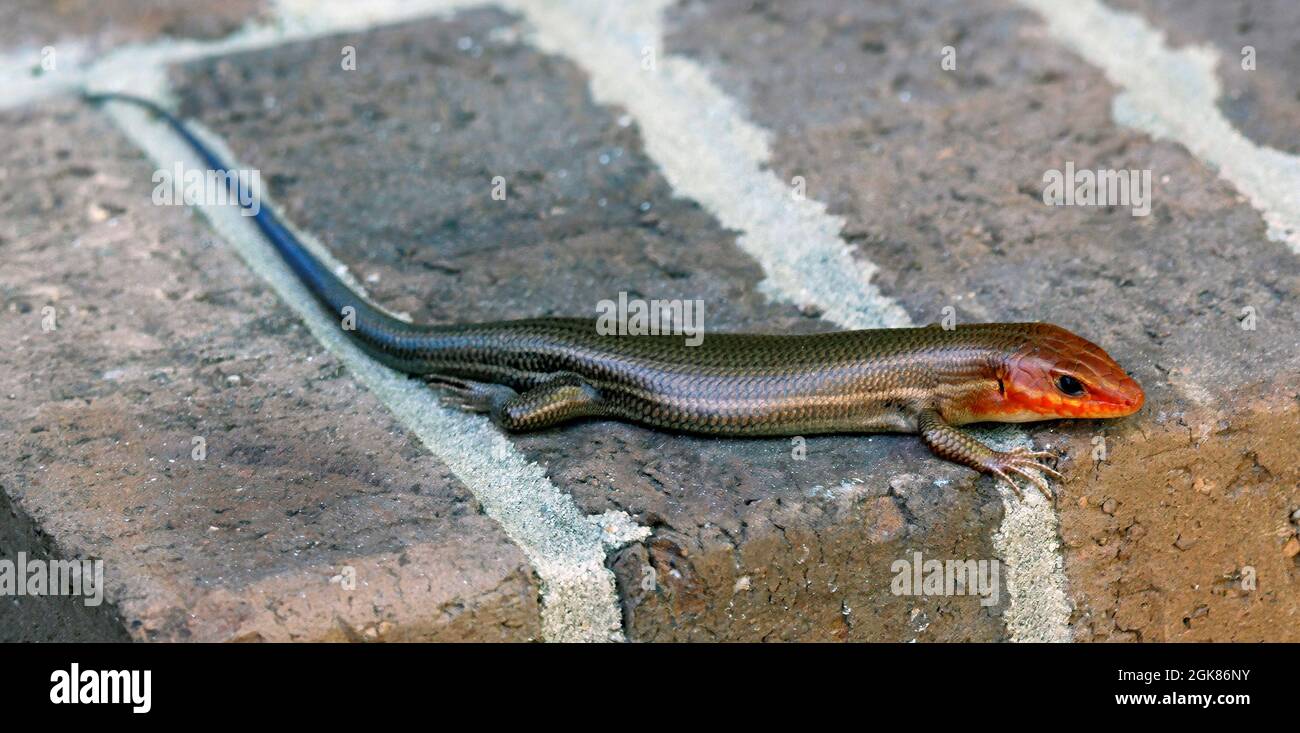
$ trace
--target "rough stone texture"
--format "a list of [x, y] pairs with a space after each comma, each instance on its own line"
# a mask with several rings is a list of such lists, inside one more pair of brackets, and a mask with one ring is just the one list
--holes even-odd
[[[1101, 342], [1148, 388], [1148, 407], [1132, 419], [1107, 423], [1061, 422], [1034, 429], [1037, 442], [1068, 447], [1060, 510], [1076, 637], [1085, 640], [1300, 640], [1299, 457], [1294, 436], [1300, 425], [1300, 266], [1231, 187], [1183, 150], [1112, 123], [1113, 86], [1046, 35], [1037, 16], [1001, 0], [872, 3], [685, 0], [669, 12], [667, 51], [693, 57], [773, 136], [774, 172], [807, 179], [807, 193], [847, 219], [846, 239], [881, 269], [877, 284], [923, 323], [953, 306], [962, 320], [1052, 320]], [[538, 582], [520, 554], [466, 494], [188, 211], [149, 205], [149, 168], [101, 117], [73, 104], [53, 104], [4, 115], [9, 144], [0, 154], [0, 344], [0, 498], [0, 556], [104, 557], [111, 602], [92, 610], [69, 598], [6, 598], [0, 606], [0, 639], [536, 639]], [[511, 17], [489, 10], [192, 64], [173, 74], [182, 109], [216, 130], [263, 177], [289, 217], [347, 262], [380, 302], [425, 321], [591, 314], [602, 297], [702, 298], [710, 329], [821, 330], [826, 322], [767, 302], [755, 290], [762, 273], [704, 211], [672, 196], [622, 111], [593, 105], [582, 71], [523, 46]], [[985, 609], [974, 597], [902, 599], [890, 593], [891, 563], [920, 551], [929, 559], [989, 559], [1001, 511], [986, 479], [932, 458], [912, 437], [812, 437], [799, 461], [786, 440], [710, 440], [593, 422], [514, 440], [590, 513], [623, 508], [655, 533], [612, 557], [630, 639], [1002, 639], [1002, 604]], [[1172, 44], [1211, 43], [1221, 51], [1224, 113], [1255, 141], [1300, 154], [1300, 19], [1289, 1], [1110, 0], [1168, 31]], [[212, 5], [193, 2], [11, 3], [0, 9], [0, 51], [34, 53], [49, 43], [74, 60], [161, 35], [215, 39], [264, 12], [260, 1]], [[1156, 200], [1150, 217], [1132, 218], [1125, 208], [1045, 207], [1042, 174], [1072, 161], [1081, 167], [1152, 170]], [[348, 564], [360, 583], [350, 594], [329, 580]], [[207, 461], [189, 459], [192, 436], [208, 438]], [[1258, 69], [1240, 69], [1240, 46], [1256, 46]], [[340, 69], [341, 46], [357, 47], [358, 70]], [[60, 329], [40, 331], [43, 306], [55, 306]], [[958, 49], [955, 72], [938, 65], [945, 45]], [[489, 196], [496, 175], [509, 186], [505, 202]], [[1245, 308], [1255, 309], [1256, 331], [1240, 328]]]
[[[1295, 133], [1300, 126], [1300, 33], [1300, 4], [1290, 0], [1111, 0], [1109, 4], [1117, 8], [1138, 13], [1150, 23], [1166, 31], [1170, 43], [1177, 47], [1188, 45], [1210, 45], [1219, 52], [1218, 74], [1223, 90], [1219, 105], [1228, 119], [1244, 134], [1256, 142], [1293, 154], [1300, 154], [1300, 137]], [[1242, 68], [1243, 46], [1255, 47], [1256, 62], [1254, 70]]]
[[[668, 50], [701, 60], [717, 82], [739, 96], [756, 122], [774, 131], [774, 167], [781, 177], [805, 176], [809, 193], [848, 220], [845, 234], [862, 256], [882, 266], [877, 283], [922, 322], [938, 320], [945, 306], [954, 306], [960, 320], [1046, 320], [1071, 328], [1104, 345], [1147, 388], [1148, 404], [1135, 418], [1103, 424], [1061, 422], [1035, 431], [1040, 442], [1065, 443], [1071, 454], [1062, 496], [1062, 529], [1079, 639], [1297, 639], [1300, 566], [1282, 550], [1296, 529], [1286, 519], [1300, 504], [1296, 446], [1300, 263], [1282, 244], [1266, 240], [1261, 219], [1231, 188], [1181, 148], [1116, 126], [1109, 117], [1114, 90], [1097, 71], [1046, 39], [1036, 16], [1001, 3], [961, 1], [926, 4], [686, 2], [674, 10]], [[1152, 215], [1136, 218], [1120, 207], [1048, 207], [1042, 201], [1044, 170], [1063, 169], [1067, 160], [1084, 169], [1151, 169], [1155, 181]], [[1293, 94], [1270, 101], [1278, 112], [1261, 115], [1256, 135], [1293, 130], [1298, 107]], [[1247, 564], [1259, 575], [1255, 592], [1229, 588]], [[1273, 49], [1295, 38], [1293, 24], [1269, 32]], [[957, 70], [940, 69], [941, 48], [957, 48]], [[1106, 440], [1107, 461], [1092, 462], [1095, 436]], [[1245, 307], [1256, 310], [1257, 331], [1240, 327]]]
[[[733, 237], [690, 201], [675, 199], [619, 111], [592, 104], [582, 72], [519, 44], [513, 19], [496, 11], [474, 11], [456, 18], [300, 44], [185, 66], [172, 79], [183, 109], [222, 135], [246, 165], [257, 166], [290, 219], [318, 237], [360, 277], [377, 300], [420, 321], [461, 321], [544, 315], [595, 315], [597, 301], [626, 291], [634, 298], [702, 298], [710, 330], [806, 331], [831, 327], [810, 315], [771, 305], [755, 290], [762, 272], [734, 246]], [[890, 594], [891, 563], [919, 551], [934, 559], [988, 559], [1002, 508], [990, 486], [965, 469], [933, 459], [912, 437], [809, 438], [806, 461], [793, 460], [788, 440], [718, 440], [665, 434], [611, 422], [591, 422], [513, 440], [589, 513], [621, 508], [655, 531], [650, 540], [619, 552], [612, 560], [624, 601], [626, 630], [634, 640], [727, 639], [988, 640], [1002, 638], [1001, 604], [985, 609], [976, 597], [910, 598]], [[338, 49], [346, 43], [358, 48], [358, 70], [340, 70]], [[508, 183], [505, 202], [491, 199], [492, 178], [499, 175]]]
[[[539, 636], [538, 583], [528, 563], [459, 483], [316, 343], [282, 304], [185, 208], [152, 205], [152, 169], [99, 113], [77, 103], [61, 102], [5, 113], [0, 123], [11, 135], [0, 155], [0, 298], [0, 461], [3, 465], [0, 557], [14, 560], [16, 553], [104, 559], [109, 603], [89, 610], [65, 599], [6, 598], [0, 609], [0, 636], [6, 639], [127, 638], [139, 640], [333, 640], [356, 639], [523, 640]], [[194, 436], [206, 440], [206, 459], [193, 460]], [[42, 329], [46, 306], [55, 309], [57, 330]], [[340, 577], [349, 565], [355, 572], [356, 589], [346, 590]]]
[[123, 43], [149, 41], [161, 36], [201, 39], [215, 39], [232, 33], [248, 20], [264, 16], [266, 9], [266, 0], [226, 0], [216, 3], [199, 0], [7, 0], [0, 8], [0, 49], [11, 52], [21, 49], [33, 51], [32, 65], [34, 74], [41, 71], [39, 49], [49, 46], [78, 58], [87, 58], [99, 55]]
[[1188, 411], [1172, 424], [1153, 427], [1131, 437], [1124, 456], [1091, 466], [1087, 483], [1073, 488], [1062, 502], [1062, 536], [1068, 549], [1067, 566], [1075, 591], [1078, 640], [1198, 641], [1300, 641], [1297, 606], [1300, 562], [1286, 551], [1299, 529], [1289, 516], [1300, 507], [1300, 470], [1297, 466], [1295, 437], [1300, 421], [1294, 397], [1282, 404], [1274, 397], [1234, 403], [1230, 409]]

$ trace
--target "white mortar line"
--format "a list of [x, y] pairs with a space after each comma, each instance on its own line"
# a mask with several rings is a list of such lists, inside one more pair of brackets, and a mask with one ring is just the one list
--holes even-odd
[[[495, 3], [523, 15], [535, 29], [529, 40], [543, 51], [567, 57], [589, 74], [595, 100], [624, 107], [639, 125], [648, 152], [678, 194], [695, 199], [724, 225], [739, 232], [738, 245], [757, 260], [768, 277], [759, 287], [773, 299], [820, 309], [828, 320], [844, 328], [897, 327], [912, 324], [907, 312], [871, 284], [877, 266], [855, 258], [841, 235], [843, 219], [829, 215], [820, 202], [793, 200], [792, 187], [768, 170], [768, 133], [747, 120], [737, 103], [710, 82], [706, 71], [692, 60], [663, 52], [662, 13], [669, 0], [635, 2], [500, 0]], [[94, 82], [111, 88], [162, 91], [164, 65], [423, 17], [432, 17], [487, 4], [481, 0], [377, 0], [364, 4], [341, 0], [279, 0], [277, 26], [252, 25], [219, 42], [166, 41], [122, 47], [95, 65]], [[1047, 501], [1028, 493], [1024, 503], [998, 485], [1006, 514], [993, 542], [1007, 566], [1008, 607], [1004, 618], [1013, 641], [1068, 640], [1069, 609], [1058, 543], [1058, 519]], [[408, 381], [384, 382], [398, 378], [357, 353], [315, 305], [243, 217], [224, 209], [210, 212], [214, 223], [251, 264], [306, 321], [315, 335], [350, 366], [381, 398], [401, 406], [420, 398]], [[569, 591], [545, 553], [528, 555], [543, 576], [554, 575], [544, 615], [548, 638], [577, 638], [565, 629], [599, 626], [618, 607], [600, 582]], [[405, 421], [436, 420], [416, 433], [459, 474], [456, 465], [480, 480], [469, 487], [491, 482], [492, 468], [453, 462], [432, 446], [449, 435], [473, 434], [504, 448], [512, 463], [523, 459], [484, 422], [446, 411], [434, 404], [396, 414]], [[0, 63], [0, 108], [77, 88], [87, 80], [87, 69], [65, 70], [39, 83], [3, 85], [15, 80]], [[148, 151], [147, 122], [121, 109], [113, 113]], [[613, 517], [614, 543], [634, 540], [645, 528], [627, 527], [624, 515]], [[987, 434], [1004, 447], [1030, 443], [1023, 432], [1008, 428]], [[149, 153], [162, 166], [186, 153], [175, 149]], [[538, 472], [522, 479], [543, 482], [537, 490], [546, 496], [559, 491]], [[641, 69], [647, 50], [654, 54], [654, 70]], [[595, 572], [590, 555], [577, 565]], [[334, 262], [323, 249], [304, 237], [317, 253]], [[481, 458], [483, 442], [465, 455]], [[577, 609], [583, 597], [599, 608]], [[179, 145], [170, 134], [157, 145]]]
[[1287, 243], [1293, 252], [1300, 255], [1300, 158], [1250, 141], [1228, 121], [1216, 104], [1222, 90], [1215, 69], [1220, 54], [1211, 46], [1194, 46], [1175, 51], [1166, 44], [1164, 33], [1152, 27], [1140, 15], [1111, 10], [1097, 0], [1018, 0], [1045, 18], [1051, 35], [1103, 71], [1109, 80], [1124, 90], [1113, 101], [1112, 112], [1115, 122], [1141, 130], [1158, 139], [1170, 139], [1182, 145], [1195, 156], [1211, 165], [1260, 212], [1267, 225], [1269, 239]]
[[422, 18], [431, 18], [457, 9], [453, 4], [423, 0], [368, 0], [361, 2], [334, 0], [286, 2], [270, 0], [276, 4], [269, 22], [249, 21], [236, 32], [217, 40], [204, 40], [163, 38], [148, 42], [124, 44], [97, 58], [91, 56], [84, 42], [74, 39], [56, 40], [49, 45], [55, 50], [55, 68], [34, 76], [33, 70], [41, 67], [42, 48], [27, 47], [0, 50], [0, 109], [23, 105], [40, 98], [76, 92], [88, 83], [101, 83], [105, 76], [111, 76], [120, 89], [149, 87], [155, 84], [153, 78], [164, 66], [206, 57], [231, 54], [316, 38], [324, 35], [367, 30], [377, 26]]
[[[1009, 605], [1004, 618], [1009, 638], [1016, 642], [1068, 642], [1074, 640], [1069, 624], [1072, 607], [1067, 591], [1067, 581], [1060, 544], [1059, 518], [1052, 503], [1035, 488], [1027, 485], [1023, 487], [1023, 500], [1014, 496], [1010, 489], [998, 481], [997, 485], [1004, 507], [1004, 516], [992, 539], [995, 550], [1005, 563]], [[982, 441], [999, 450], [1008, 450], [1015, 447], [1032, 447], [1032, 442], [1022, 429], [1008, 424], [977, 431]], [[1052, 479], [1038, 474], [1050, 484]]]

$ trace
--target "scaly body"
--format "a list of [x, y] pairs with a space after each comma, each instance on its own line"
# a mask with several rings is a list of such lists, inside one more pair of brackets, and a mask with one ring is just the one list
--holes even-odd
[[[711, 334], [692, 347], [680, 336], [619, 336], [598, 334], [594, 319], [537, 319], [475, 324], [425, 325], [408, 323], [386, 314], [353, 291], [313, 255], [263, 205], [254, 220], [323, 307], [336, 314], [362, 348], [382, 363], [441, 385], [451, 403], [490, 414], [498, 425], [512, 431], [541, 429], [583, 417], [615, 418], [670, 430], [729, 436], [768, 436], [825, 433], [916, 432], [936, 454], [1006, 480], [1018, 492], [1012, 474], [1030, 480], [1046, 492], [1046, 484], [1031, 469], [1057, 475], [1039, 461], [1047, 452], [991, 450], [956, 426], [979, 421], [1017, 422], [1067, 417], [1099, 418], [1129, 415], [1143, 403], [1142, 389], [1099, 347], [1059, 327], [1041, 323], [986, 324], [795, 335]], [[227, 167], [177, 119], [149, 101], [121, 95], [99, 95], [91, 100], [118, 99], [146, 107], [167, 121], [215, 170]]]

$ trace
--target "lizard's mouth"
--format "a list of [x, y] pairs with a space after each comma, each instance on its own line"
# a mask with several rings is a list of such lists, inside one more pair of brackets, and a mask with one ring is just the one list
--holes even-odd
[[1140, 409], [1145, 399], [1142, 390], [1133, 382], [1133, 388], [1112, 394], [1100, 395], [1093, 392], [1085, 399], [1063, 397], [1045, 390], [1035, 394], [1022, 392], [1008, 398], [1006, 407], [995, 417], [1000, 420], [1017, 422], [1021, 421], [1055, 419], [1095, 419], [1116, 418], [1131, 415]]

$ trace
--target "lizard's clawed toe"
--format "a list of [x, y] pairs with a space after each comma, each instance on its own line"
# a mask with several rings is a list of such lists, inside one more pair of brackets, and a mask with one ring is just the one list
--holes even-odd
[[988, 465], [987, 470], [1009, 485], [1018, 497], [1023, 500], [1023, 495], [1019, 487], [1008, 474], [1013, 474], [1031, 482], [1047, 499], [1055, 499], [1049, 483], [1042, 477], [1046, 475], [1059, 480], [1065, 478], [1062, 474], [1039, 460], [1041, 458], [1057, 458], [1058, 454], [1051, 451], [1035, 451], [1020, 446], [1005, 452], [997, 453]]

